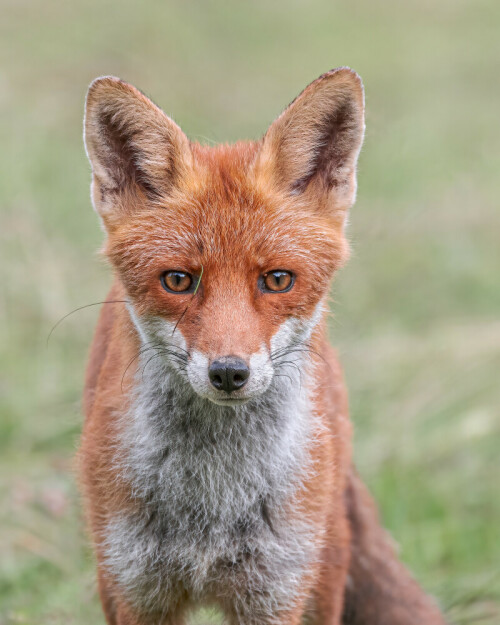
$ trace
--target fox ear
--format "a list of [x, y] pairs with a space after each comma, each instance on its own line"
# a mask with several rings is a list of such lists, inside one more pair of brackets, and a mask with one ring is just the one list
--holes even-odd
[[356, 188], [356, 165], [364, 134], [364, 94], [361, 79], [356, 73], [348, 68], [339, 68], [326, 73], [310, 84], [271, 125], [264, 137], [257, 163], [257, 170], [271, 177], [272, 183], [279, 186], [292, 195], [311, 193], [327, 198], [328, 205], [336, 209], [347, 209], [354, 203]]
[[187, 169], [191, 160], [189, 141], [180, 128], [143, 94], [132, 86], [114, 77], [101, 77], [92, 82], [87, 93], [84, 127], [84, 136], [87, 154], [91, 164], [93, 176], [92, 195], [94, 206], [108, 229], [120, 220], [124, 213], [129, 212], [142, 203], [154, 202], [172, 193], [179, 179]]

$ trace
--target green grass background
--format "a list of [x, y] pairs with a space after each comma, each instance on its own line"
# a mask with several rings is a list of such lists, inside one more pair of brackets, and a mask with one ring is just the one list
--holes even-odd
[[103, 624], [95, 591], [94, 567], [85, 536], [72, 464], [81, 424], [80, 398], [86, 354], [98, 312], [94, 307], [75, 314], [57, 328], [47, 349], [45, 340], [52, 325], [71, 309], [105, 298], [110, 274], [96, 254], [103, 237], [89, 201], [89, 168], [80, 139], [85, 87], [96, 75], [115, 74], [139, 86], [181, 124], [191, 138], [209, 142], [258, 137], [287, 103], [310, 81], [333, 66], [350, 65], [362, 75], [366, 86], [367, 134], [360, 161], [358, 201], [351, 215], [352, 260], [335, 281], [332, 339], [341, 352], [350, 391], [357, 465], [379, 502], [383, 519], [400, 546], [401, 556], [428, 590], [439, 596], [454, 623], [500, 623], [500, 379], [500, 184], [500, 3], [496, 0], [204, 1], [0, 0], [0, 350], [0, 623]]

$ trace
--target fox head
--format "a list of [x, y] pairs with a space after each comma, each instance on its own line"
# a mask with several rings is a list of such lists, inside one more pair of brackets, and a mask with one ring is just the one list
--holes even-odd
[[356, 73], [346, 67], [327, 72], [308, 86], [271, 125], [261, 141], [209, 147], [190, 142], [182, 130], [140, 91], [115, 77], [98, 78], [90, 86], [86, 100], [85, 143], [92, 170], [92, 201], [107, 234], [105, 251], [126, 291], [129, 311], [145, 351], [149, 348], [199, 395], [218, 404], [237, 405], [264, 394], [280, 373], [280, 366], [294, 353], [305, 352], [315, 327], [320, 323], [332, 273], [344, 262], [348, 252], [344, 231], [347, 212], [356, 199], [356, 165], [364, 133], [364, 103], [362, 82]]

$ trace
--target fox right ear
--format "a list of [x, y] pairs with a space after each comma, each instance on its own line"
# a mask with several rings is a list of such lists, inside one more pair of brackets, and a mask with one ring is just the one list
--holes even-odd
[[324, 74], [308, 86], [270, 126], [264, 138], [257, 161], [257, 172], [271, 180], [274, 185], [281, 186], [285, 192], [295, 196], [307, 194], [323, 198], [332, 214], [338, 214], [343, 220], [345, 212], [354, 202], [356, 189], [356, 165], [364, 134], [364, 98], [362, 82], [358, 75], [349, 68], [339, 68]]
[[94, 206], [109, 231], [125, 214], [142, 205], [154, 204], [172, 193], [179, 179], [189, 169], [192, 157], [188, 139], [179, 127], [139, 90], [115, 77], [101, 77], [92, 82], [87, 93], [84, 127], [84, 137], [87, 154], [91, 164], [93, 176], [92, 195]]

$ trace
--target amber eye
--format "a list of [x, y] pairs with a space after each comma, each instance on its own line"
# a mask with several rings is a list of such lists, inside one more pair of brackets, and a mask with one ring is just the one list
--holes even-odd
[[161, 275], [160, 279], [163, 287], [166, 291], [176, 293], [185, 293], [190, 291], [193, 284], [193, 278], [191, 274], [179, 271], [168, 271]]
[[274, 292], [286, 292], [292, 288], [294, 281], [294, 277], [291, 272], [283, 270], [276, 270], [266, 273], [262, 277], [261, 287], [263, 291]]

